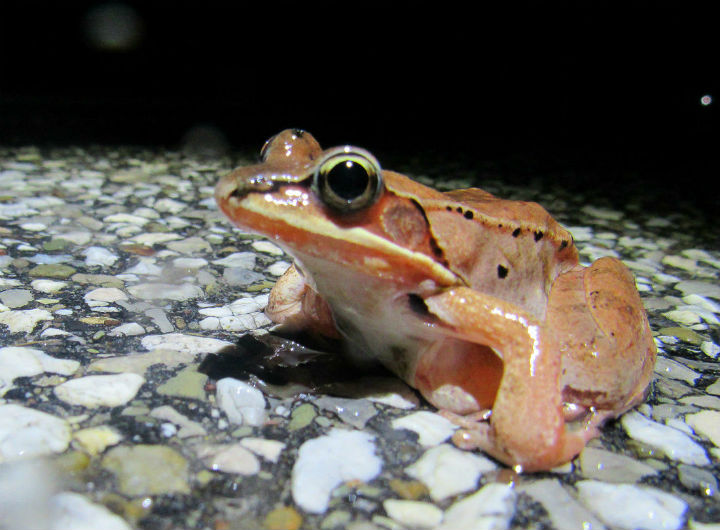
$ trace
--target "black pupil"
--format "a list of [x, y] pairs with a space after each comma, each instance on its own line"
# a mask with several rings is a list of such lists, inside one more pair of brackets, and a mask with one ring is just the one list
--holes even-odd
[[328, 187], [339, 197], [346, 200], [352, 200], [362, 195], [366, 190], [369, 184], [369, 177], [365, 168], [361, 165], [349, 160], [337, 164], [327, 173], [326, 180]]

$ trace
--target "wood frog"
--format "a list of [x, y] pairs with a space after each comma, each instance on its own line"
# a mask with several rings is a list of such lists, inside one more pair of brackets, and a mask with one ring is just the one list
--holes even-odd
[[282, 326], [346, 340], [356, 354], [376, 358], [462, 427], [452, 438], [459, 447], [480, 449], [519, 471], [547, 470], [571, 460], [599, 430], [600, 425], [644, 400], [657, 354], [644, 309], [630, 272], [617, 258], [601, 258], [587, 267], [580, 266], [572, 236], [537, 203], [503, 200], [476, 188], [441, 193], [393, 171], [383, 170], [371, 152], [347, 145], [326, 150], [305, 130], [285, 130], [266, 142], [260, 163], [234, 170], [216, 185], [216, 199], [221, 209], [235, 225], [278, 242], [296, 261], [272, 290], [266, 314]]

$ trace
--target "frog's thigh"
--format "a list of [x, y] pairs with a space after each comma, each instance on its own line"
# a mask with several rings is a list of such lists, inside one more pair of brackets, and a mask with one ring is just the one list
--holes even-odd
[[640, 400], [651, 377], [655, 356], [655, 349], [645, 313], [631, 273], [620, 261], [614, 258], [602, 258], [587, 268], [579, 268], [558, 277], [553, 285], [549, 300], [546, 318], [548, 332], [556, 337], [563, 364], [562, 386], [565, 390], [564, 401], [620, 413]]
[[306, 281], [304, 276], [293, 264], [277, 282], [271, 291], [265, 313], [274, 322], [281, 325], [285, 331], [301, 331], [333, 338], [337, 336], [334, 321], [328, 305]]
[[503, 373], [493, 406], [490, 428], [477, 431], [473, 442], [482, 449], [510, 465], [520, 465], [527, 469], [545, 469], [569, 459], [582, 448], [585, 439], [568, 439], [565, 435], [561, 393], [559, 383], [561, 364], [554, 343], [546, 341], [541, 324], [530, 315], [506, 301], [462, 287], [450, 290], [425, 300], [428, 309], [448, 327], [454, 336], [461, 336], [469, 341], [490, 347], [502, 356]]
[[492, 408], [503, 372], [503, 362], [492, 349], [484, 345], [452, 338], [448, 338], [435, 343], [422, 353], [415, 371], [413, 386], [419, 390], [428, 401], [438, 408], [458, 414], [467, 414]]

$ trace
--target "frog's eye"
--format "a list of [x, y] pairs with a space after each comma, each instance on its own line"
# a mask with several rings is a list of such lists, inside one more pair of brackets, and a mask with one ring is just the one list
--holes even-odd
[[268, 154], [269, 148], [277, 136], [278, 135], [274, 135], [267, 140], [262, 147], [260, 151], [260, 157], [261, 161], [265, 162]]
[[323, 202], [328, 206], [336, 210], [344, 212], [354, 211], [370, 206], [377, 200], [382, 186], [381, 169], [376, 159], [366, 151], [355, 148], [344, 147], [329, 152], [319, 164], [314, 174], [313, 187]]

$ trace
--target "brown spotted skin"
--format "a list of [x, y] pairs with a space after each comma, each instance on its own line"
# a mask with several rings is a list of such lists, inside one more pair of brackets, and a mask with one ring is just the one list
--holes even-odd
[[462, 427], [454, 436], [455, 444], [470, 449], [479, 448], [519, 471], [548, 470], [573, 458], [592, 437], [598, 436], [601, 423], [643, 401], [657, 356], [646, 316], [630, 270], [615, 258], [602, 258], [586, 268], [580, 266], [571, 235], [537, 203], [499, 199], [478, 188], [441, 193], [392, 171], [382, 170], [380, 193], [361, 208], [341, 212], [326, 201], [313, 181], [323, 164], [339, 152], [373, 156], [350, 146], [324, 151], [308, 132], [287, 129], [274, 137], [264, 146], [262, 163], [235, 170], [218, 183], [215, 194], [220, 208], [237, 226], [272, 238], [297, 260], [272, 291], [267, 313], [276, 322], [319, 335], [345, 338], [355, 353], [379, 359]]

